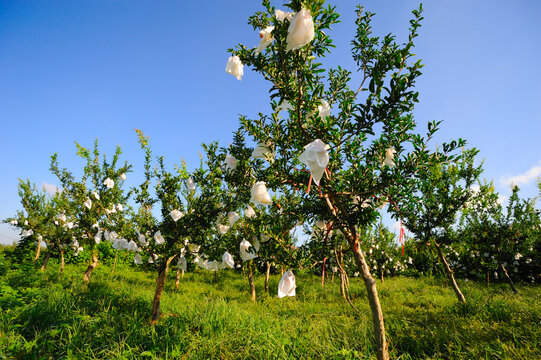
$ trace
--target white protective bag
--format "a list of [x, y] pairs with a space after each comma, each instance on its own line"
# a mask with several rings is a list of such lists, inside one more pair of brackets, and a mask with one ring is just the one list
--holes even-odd
[[[244, 239], [241, 241], [239, 248], [240, 255], [243, 261], [248, 261], [258, 257], [258, 255], [252, 252], [247, 251], [251, 246], [252, 248], [252, 244]], [[254, 247], [255, 251], [259, 249]]]
[[295, 291], [296, 287], [295, 281], [295, 277], [292, 271], [290, 270], [289, 270], [284, 273], [278, 285], [278, 298], [282, 298], [286, 296], [294, 296], [296, 295]]

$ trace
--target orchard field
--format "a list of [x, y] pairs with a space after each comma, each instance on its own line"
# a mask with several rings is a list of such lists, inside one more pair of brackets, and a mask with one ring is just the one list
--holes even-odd
[[[79, 275], [85, 270], [82, 265], [67, 265], [62, 277], [58, 273], [58, 263], [53, 263], [44, 271], [37, 271], [30, 266], [16, 266], [11, 270], [3, 257], [0, 285], [0, 359], [60, 359], [64, 358], [107, 359], [314, 359], [375, 359], [370, 309], [366, 301], [366, 291], [360, 278], [350, 278], [350, 294], [358, 314], [340, 297], [339, 280], [328, 277], [322, 287], [320, 277], [306, 271], [297, 273], [297, 296], [278, 299], [275, 293], [281, 274], [271, 275], [269, 295], [264, 292], [263, 276], [256, 275], [257, 302], [250, 301], [248, 283], [239, 270], [220, 271], [217, 281], [211, 272], [186, 273], [177, 290], [174, 289], [175, 277], [171, 273], [165, 284], [161, 320], [156, 326], [150, 326], [150, 306], [154, 291], [155, 275], [121, 264], [111, 275], [111, 266], [104, 265], [97, 268], [90, 284], [82, 286]], [[386, 310], [386, 326], [390, 338], [389, 351], [392, 359], [541, 359], [541, 288], [537, 285], [518, 285], [520, 295], [514, 295], [505, 284], [489, 284], [458, 280], [469, 302], [460, 304], [442, 277], [424, 277], [416, 278], [399, 276], [386, 279], [378, 285], [381, 301]]]
[[[255, 46], [231, 42], [223, 63], [230, 81], [242, 80], [248, 67], [270, 90], [250, 94], [267, 105], [251, 115], [239, 115], [228, 139], [204, 142], [196, 162], [152, 152], [163, 145], [136, 128], [132, 140], [138, 154], [126, 156], [119, 145], [107, 154], [96, 138], [92, 147], [75, 141], [75, 163], [54, 152], [48, 166], [56, 184], [40, 189], [29, 179], [18, 179], [19, 208], [2, 220], [18, 233], [16, 245], [3, 247], [0, 257], [0, 358], [19, 359], [97, 358], [266, 359], [317, 358], [372, 359], [541, 359], [541, 218], [537, 203], [541, 188], [541, 165], [514, 179], [535, 184], [535, 195], [527, 197], [511, 179], [509, 197], [498, 193], [492, 181], [484, 178], [480, 150], [461, 137], [447, 139], [440, 132], [441, 121], [414, 118], [419, 96], [416, 85], [425, 65], [414, 49], [424, 20], [422, 3], [412, 9], [402, 37], [375, 34], [372, 24], [375, 14], [358, 5], [353, 11], [350, 70], [340, 65], [324, 68], [335, 47], [331, 30], [342, 21], [336, 7], [321, 0], [291, 0], [279, 5], [264, 0], [247, 20]], [[198, 132], [212, 125], [203, 118], [181, 119], [198, 125]], [[170, 132], [167, 141], [181, 143], [184, 130]], [[244, 112], [247, 99], [238, 99], [238, 111]], [[235, 92], [225, 85], [220, 92]]]

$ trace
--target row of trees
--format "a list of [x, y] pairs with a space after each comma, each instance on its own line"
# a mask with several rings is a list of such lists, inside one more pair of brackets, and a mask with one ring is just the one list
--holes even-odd
[[[419, 96], [414, 87], [423, 65], [413, 58], [412, 52], [422, 18], [422, 7], [413, 11], [408, 40], [400, 45], [392, 34], [381, 37], [373, 36], [371, 28], [372, 14], [358, 7], [352, 55], [357, 66], [356, 73], [340, 68], [325, 70], [319, 60], [334, 47], [328, 33], [340, 16], [322, 0], [286, 2], [283, 9], [275, 9], [268, 0], [263, 0], [263, 9], [249, 18], [249, 22], [260, 35], [260, 43], [255, 49], [240, 45], [233, 49], [225, 70], [241, 80], [244, 66], [249, 66], [271, 84], [270, 99], [272, 111], [252, 119], [242, 115], [231, 146], [221, 149], [216, 143], [203, 145], [206, 155], [194, 171], [188, 172], [186, 164], [169, 171], [163, 157], [153, 158], [148, 139], [139, 131], [138, 136], [145, 159], [143, 184], [130, 189], [124, 189], [124, 181], [133, 168], [127, 163], [119, 164], [120, 149], [108, 160], [100, 155], [97, 144], [92, 151], [77, 144], [77, 153], [85, 162], [82, 178], [77, 180], [71, 171], [60, 168], [56, 155], [52, 156], [51, 169], [57, 176], [62, 190], [46, 201], [31, 190], [30, 182], [21, 182], [24, 209], [12, 221], [36, 241], [45, 241], [49, 249], [91, 249], [92, 259], [84, 275], [84, 281], [89, 282], [93, 269], [99, 264], [98, 247], [104, 237], [116, 250], [133, 251], [135, 262], [152, 262], [157, 276], [151, 321], [158, 322], [160, 300], [167, 271], [173, 261], [183, 270], [189, 260], [210, 271], [235, 265], [231, 257], [243, 261], [255, 301], [253, 275], [254, 259], [293, 266], [302, 258], [314, 257], [338, 271], [343, 284], [347, 284], [348, 268], [363, 279], [371, 309], [379, 359], [388, 359], [384, 319], [374, 276], [387, 272], [387, 260], [378, 259], [378, 247], [391, 239], [377, 224], [384, 206], [401, 225], [400, 237], [403, 241], [404, 225], [414, 235], [416, 252], [427, 253], [426, 249], [435, 249], [460, 301], [466, 301], [454, 278], [452, 256], [458, 243], [474, 254], [487, 252], [506, 278], [510, 258], [539, 251], [539, 215], [535, 213], [532, 201], [519, 199], [517, 188], [505, 212], [495, 200], [497, 196], [489, 184], [483, 184], [477, 193], [471, 190], [481, 174], [481, 166], [474, 161], [478, 150], [465, 148], [466, 140], [450, 141], [431, 151], [430, 143], [440, 123], [430, 122], [425, 134], [418, 130], [412, 113]], [[314, 230], [308, 250], [296, 248], [293, 229], [303, 224]], [[406, 253], [404, 259], [415, 263], [418, 257]], [[346, 267], [349, 258], [353, 260], [355, 269]], [[245, 137], [258, 146], [247, 147]]]
[[[536, 235], [535, 228], [537, 211], [534, 207], [534, 199], [522, 200], [518, 198], [518, 188], [514, 188], [513, 194], [506, 204], [501, 204], [491, 185], [486, 185], [475, 191], [475, 201], [492, 201], [491, 207], [483, 206], [481, 212], [471, 210], [477, 207], [473, 201], [471, 207], [466, 207], [453, 231], [447, 234], [443, 252], [453, 271], [459, 278], [495, 280], [502, 279], [535, 282], [539, 272], [539, 239]], [[361, 246], [368, 255], [371, 271], [381, 278], [397, 275], [417, 276], [425, 274], [439, 274], [443, 269], [436, 247], [415, 237], [407, 238], [404, 247], [396, 244], [396, 235], [380, 222], [372, 228], [365, 229]], [[327, 231], [326, 225], [319, 220], [314, 224], [307, 224], [302, 231], [311, 235], [309, 240], [288, 254], [288, 264], [295, 267], [313, 268], [316, 273], [336, 274], [340, 272], [337, 260], [342, 259], [342, 266], [347, 276], [359, 276], [353, 258], [343, 251], [347, 245], [341, 232]], [[27, 236], [22, 238], [17, 247], [15, 257], [20, 262], [38, 260], [42, 243], [48, 243], [42, 268], [46, 267], [50, 257], [73, 263], [85, 262], [92, 258], [92, 252], [88, 247], [82, 250], [70, 246], [60, 249], [38, 234], [26, 230]], [[28, 181], [19, 184], [22, 204], [31, 204], [28, 219], [40, 219], [39, 215], [48, 211], [58, 194], [48, 195], [33, 188]], [[134, 253], [124, 254], [115, 249], [114, 242], [103, 241], [96, 245], [101, 261], [114, 265], [118, 262], [134, 264]], [[256, 266], [264, 272], [271, 267], [279, 267], [266, 246], [260, 250], [260, 257], [254, 259]], [[505, 274], [508, 267], [513, 275], [508, 278]], [[471, 219], [472, 215], [483, 215], [482, 219], [477, 218]], [[140, 263], [143, 259], [135, 256], [136, 263]], [[123, 216], [130, 217], [130, 211], [125, 211]], [[145, 258], [143, 266], [151, 267]], [[184, 267], [196, 265], [188, 261]], [[521, 239], [515, 237], [522, 232]], [[500, 243], [500, 239], [511, 240]], [[22, 217], [21, 222], [29, 221]], [[302, 230], [296, 229], [297, 234]]]
[[[514, 186], [512, 195], [504, 204], [489, 183], [478, 188], [472, 188], [473, 198], [462, 209], [438, 244], [440, 249], [431, 241], [409, 232], [403, 247], [396, 242], [396, 235], [381, 223], [371, 228], [366, 229], [362, 236], [361, 248], [368, 254], [370, 268], [372, 272], [382, 279], [387, 276], [403, 275], [408, 276], [436, 275], [443, 274], [449, 276], [448, 271], [439, 254], [440, 250], [451, 271], [451, 275], [464, 279], [491, 281], [507, 281], [515, 292], [512, 281], [519, 281], [531, 283], [541, 282], [541, 265], [539, 254], [541, 254], [541, 234], [539, 230], [539, 211], [534, 207], [536, 199], [520, 199], [518, 196], [519, 188]], [[310, 241], [301, 247], [304, 258], [317, 262], [316, 273], [321, 273], [324, 259], [326, 272], [338, 272], [336, 258], [343, 258], [343, 267], [347, 276], [359, 276], [352, 257], [340, 252], [347, 246], [341, 234], [330, 234], [326, 237], [324, 232], [316, 232]], [[492, 201], [489, 207], [486, 201]], [[341, 255], [336, 257], [336, 250]]]
[[44, 268], [50, 255], [59, 254], [63, 268], [65, 251], [77, 256], [81, 251], [91, 254], [91, 260], [83, 277], [84, 282], [89, 282], [93, 270], [98, 266], [100, 252], [116, 249], [115, 262], [119, 251], [132, 252], [135, 264], [151, 263], [158, 274], [152, 320], [157, 321], [159, 317], [159, 301], [168, 269], [174, 259], [179, 270], [185, 270], [190, 262], [210, 271], [217, 271], [244, 262], [248, 271], [253, 301], [256, 295], [253, 274], [253, 258], [265, 259], [268, 270], [271, 262], [292, 265], [296, 257], [292, 230], [300, 219], [292, 212], [298, 199], [285, 193], [273, 202], [263, 183], [255, 182], [252, 174], [262, 162], [255, 149], [247, 148], [241, 133], [237, 131], [233, 144], [228, 148], [218, 148], [217, 144], [204, 145], [207, 157], [191, 175], [186, 169], [186, 164], [169, 171], [162, 156], [153, 159], [148, 139], [138, 130], [138, 138], [145, 157], [143, 184], [128, 190], [124, 189], [124, 181], [132, 168], [127, 162], [117, 169], [121, 152], [118, 148], [111, 162], [100, 155], [97, 141], [92, 152], [77, 143], [77, 153], [85, 162], [81, 179], [76, 179], [72, 172], [59, 166], [56, 153], [51, 160], [51, 171], [56, 174], [61, 185], [60, 191], [49, 195], [27, 182], [20, 181], [19, 190], [24, 210], [19, 211], [17, 216], [6, 220], [23, 231], [21, 246], [27, 248], [31, 242], [37, 249], [36, 261], [43, 242], [48, 247]]

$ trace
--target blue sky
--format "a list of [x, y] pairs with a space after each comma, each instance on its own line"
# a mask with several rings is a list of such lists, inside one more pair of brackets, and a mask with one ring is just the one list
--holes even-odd
[[[239, 114], [251, 115], [269, 111], [268, 84], [247, 68], [241, 82], [223, 71], [228, 57], [226, 49], [240, 43], [256, 47], [259, 36], [247, 23], [247, 17], [260, 8], [258, 0], [205, 2], [169, 1], [107, 0], [50, 1], [0, 0], [0, 149], [4, 159], [0, 176], [0, 220], [13, 215], [19, 207], [16, 178], [29, 179], [38, 185], [57, 183], [48, 170], [50, 155], [57, 151], [61, 165], [72, 169], [81, 168], [83, 164], [75, 155], [74, 140], [89, 147], [97, 137], [103, 150], [111, 156], [117, 143], [123, 150], [123, 158], [134, 164], [135, 174], [128, 176], [127, 185], [133, 186], [139, 183], [142, 158], [133, 129], [139, 128], [149, 135], [154, 154], [165, 155], [170, 165], [186, 159], [189, 167], [198, 166], [201, 143], [217, 140], [225, 146], [231, 141], [231, 134], [237, 127]], [[424, 20], [414, 51], [426, 65], [417, 84], [420, 101], [414, 115], [421, 128], [430, 120], [444, 120], [437, 142], [462, 137], [481, 150], [480, 159], [484, 159], [485, 178], [492, 180], [503, 196], [510, 194], [509, 183], [512, 179], [521, 186], [523, 196], [533, 197], [539, 195], [534, 183], [541, 174], [541, 23], [537, 20], [541, 10], [540, 1], [462, 0], [432, 0], [424, 3]], [[395, 33], [400, 41], [406, 39], [411, 10], [418, 6], [418, 1], [366, 0], [361, 5], [377, 14], [373, 22], [375, 34]], [[334, 1], [342, 21], [330, 33], [337, 47], [323, 62], [332, 67], [339, 65], [354, 70], [349, 51], [354, 29], [354, 1]], [[11, 243], [18, 236], [3, 223], [0, 227], [0, 243]], [[273, 1], [274, 6], [282, 9], [282, 1]]]

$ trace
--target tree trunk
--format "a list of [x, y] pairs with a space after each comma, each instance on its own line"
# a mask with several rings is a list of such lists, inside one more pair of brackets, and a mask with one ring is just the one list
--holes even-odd
[[341, 249], [334, 249], [337, 264], [339, 273], [340, 273], [340, 288], [341, 296], [346, 300], [348, 300], [347, 293], [348, 282], [347, 275], [344, 269], [342, 247], [339, 248]]
[[179, 268], [177, 268], [176, 273], [176, 280], [174, 289], [175, 291], [178, 290], [179, 285], [180, 281], [181, 271]]
[[344, 274], [341, 270], [340, 275], [340, 288], [341, 296], [345, 299], [347, 299], [346, 294], [345, 288], [346, 286], [346, 281], [345, 272]]
[[[389, 360], [388, 345], [387, 345], [384, 322], [383, 314], [376, 286], [376, 280], [371, 276], [369, 267], [366, 262], [364, 254], [359, 246], [359, 237], [353, 225], [348, 228], [344, 227], [341, 231], [345, 234], [364, 282], [367, 292], [369, 303], [371, 308], [374, 332], [377, 350], [377, 360]], [[330, 197], [325, 198], [328, 207], [332, 214], [337, 217], [339, 216], [337, 209], [331, 202]], [[346, 210], [342, 208], [340, 212], [343, 214], [347, 214]]]
[[251, 295], [251, 299], [254, 303], [256, 300], [256, 293], [254, 277], [253, 272], [253, 260], [250, 260], [248, 263], [248, 277]]
[[60, 249], [61, 259], [61, 265], [60, 272], [61, 276], [63, 274], [65, 262], [64, 257], [64, 250], [62, 249]]
[[160, 300], [163, 290], [164, 284], [166, 279], [168, 267], [171, 261], [173, 260], [174, 256], [169, 258], [165, 263], [159, 266], [158, 275], [156, 281], [156, 285], [154, 297], [152, 307], [152, 317], [151, 324], [154, 325], [159, 321], [160, 313]]
[[181, 277], [183, 280], [184, 276], [184, 270], [182, 270], [181, 273]]
[[513, 282], [506, 269], [503, 265], [502, 263], [499, 263], [500, 270], [502, 271], [508, 283], [515, 294], [518, 294], [518, 291], [515, 286]]
[[324, 287], [325, 275], [325, 269], [326, 257], [324, 257], [322, 271], [322, 278], [321, 282], [323, 288]]
[[487, 288], [490, 284], [490, 274], [488, 270], [487, 269], [486, 276], [486, 282]]
[[116, 267], [118, 252], [118, 248], [115, 253], [115, 257], [113, 267], [111, 273], [111, 274], [114, 273]]
[[384, 283], [384, 273], [382, 268], [381, 273], [381, 282]]
[[449, 279], [459, 301], [463, 303], [467, 302], [464, 296], [458, 286], [455, 280], [454, 275], [452, 270], [448, 264], [444, 255], [442, 251], [441, 250], [440, 245], [436, 242], [434, 242], [436, 248], [438, 252], [439, 257], [443, 264], [446, 272], [449, 278]]
[[335, 274], [334, 272], [332, 273], [331, 282], [333, 283], [334, 282], [334, 278]]
[[36, 253], [34, 260], [35, 263], [38, 259], [40, 255], [41, 245], [41, 243], [39, 239], [38, 238]]
[[89, 283], [90, 277], [92, 272], [98, 265], [98, 255], [97, 250], [94, 249], [93, 252], [92, 259], [92, 263], [89, 264], [86, 271], [85, 271], [83, 279], [84, 283]]
[[269, 293], [269, 286], [268, 286], [270, 275], [270, 268], [271, 266], [269, 261], [266, 262], [267, 267], [266, 268], [265, 285], [265, 289], [266, 293]]
[[43, 264], [41, 268], [41, 270], [45, 270], [47, 267], [50, 256], [50, 252], [48, 250], [44, 260]]
[[358, 240], [354, 239], [351, 244], [350, 244], [357, 264], [365, 285], [371, 309], [373, 322], [374, 332], [377, 348], [377, 356], [378, 360], [389, 360], [389, 357], [386, 338], [383, 314], [376, 286], [376, 280], [371, 276], [369, 267], [366, 261], [363, 253], [358, 244]]

